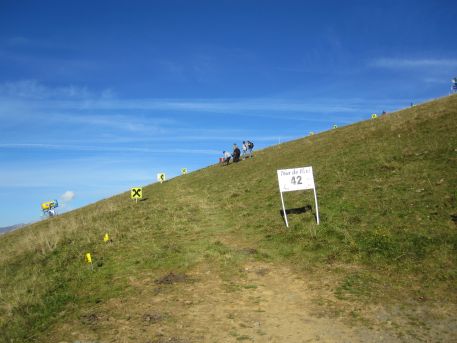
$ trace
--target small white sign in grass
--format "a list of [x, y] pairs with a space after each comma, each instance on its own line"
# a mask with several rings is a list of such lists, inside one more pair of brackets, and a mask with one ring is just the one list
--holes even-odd
[[304, 190], [312, 189], [314, 191], [314, 195], [316, 212], [316, 216], [317, 224], [321, 223], [320, 222], [319, 217], [317, 197], [314, 180], [313, 171], [312, 166], [306, 167], [289, 169], [277, 170], [278, 180], [281, 199], [284, 216], [287, 228], [289, 227], [284, 203], [283, 194], [285, 192]]
[[157, 176], [157, 182], [158, 180], [161, 184], [162, 183], [166, 180], [166, 176], [165, 173], [158, 173]]

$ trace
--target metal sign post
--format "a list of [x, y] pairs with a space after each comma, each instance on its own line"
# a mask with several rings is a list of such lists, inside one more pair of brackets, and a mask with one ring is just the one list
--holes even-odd
[[316, 210], [316, 216], [317, 224], [320, 224], [318, 205], [317, 197], [317, 193], [315, 187], [312, 167], [305, 167], [301, 168], [295, 168], [291, 169], [277, 170], [279, 188], [280, 192], [282, 206], [286, 225], [286, 227], [289, 227], [287, 217], [283, 196], [283, 192], [295, 191], [312, 189], [314, 193], [315, 206]]
[[286, 227], [289, 227], [288, 223], [287, 216], [285, 209], [284, 201], [282, 192], [280, 191], [281, 200], [283, 211], [284, 216], [286, 225]]

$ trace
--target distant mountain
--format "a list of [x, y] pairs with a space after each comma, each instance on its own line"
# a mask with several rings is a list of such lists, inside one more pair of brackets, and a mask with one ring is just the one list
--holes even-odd
[[0, 234], [1, 234], [17, 229], [22, 227], [26, 225], [24, 224], [18, 224], [14, 225], [5, 227], [1, 227], [0, 230]]

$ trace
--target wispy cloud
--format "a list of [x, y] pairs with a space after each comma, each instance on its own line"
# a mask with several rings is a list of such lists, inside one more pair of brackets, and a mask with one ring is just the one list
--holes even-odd
[[57, 150], [83, 151], [106, 152], [127, 152], [148, 153], [183, 154], [202, 154], [213, 155], [219, 153], [219, 151], [214, 149], [182, 149], [178, 148], [164, 149], [159, 149], [135, 147], [112, 147], [100, 146], [78, 145], [50, 144], [34, 143], [4, 143], [0, 145], [0, 149], [34, 149]]
[[[171, 111], [194, 112], [229, 113], [245, 113], [249, 115], [256, 115], [252, 112], [301, 112], [324, 111], [335, 111], [344, 112], [353, 111], [355, 107], [342, 104], [336, 104], [320, 103], [309, 101], [300, 101], [292, 99], [281, 99], [264, 98], [260, 99], [195, 99], [191, 100], [169, 99], [153, 99], [105, 100], [86, 102], [80, 104], [82, 108], [88, 108], [104, 110], [160, 110]], [[66, 107], [69, 104], [61, 103], [60, 106]]]
[[[324, 99], [305, 99], [301, 100], [275, 97], [235, 99], [165, 99], [161, 98], [137, 99], [119, 99], [109, 88], [99, 92], [94, 92], [85, 87], [71, 85], [59, 87], [49, 87], [35, 80], [21, 80], [23, 81], [7, 82], [0, 84], [0, 112], [18, 108], [22, 110], [26, 107], [33, 111], [42, 110], [51, 110], [55, 112], [67, 110], [76, 111], [114, 111], [118, 112], [127, 111], [148, 111], [152, 112], [165, 111], [170, 111], [182, 113], [189, 112], [194, 112], [218, 114], [231, 114], [238, 113], [254, 117], [276, 118], [284, 118], [284, 113], [327, 113], [332, 112], [349, 113], [360, 109], [361, 105], [345, 99], [340, 101]], [[119, 118], [96, 116], [88, 116], [84, 119], [90, 120], [94, 124], [112, 124]], [[293, 117], [289, 115], [286, 119], [297, 120], [311, 120], [300, 116]], [[74, 116], [67, 116], [68, 120], [79, 120]], [[132, 125], [132, 130], [139, 129], [139, 126]]]
[[429, 58], [416, 59], [410, 58], [379, 58], [372, 60], [369, 64], [369, 66], [373, 67], [391, 69], [409, 69], [432, 68], [442, 67], [447, 68], [451, 68], [457, 67], [457, 59], [451, 59]]
[[89, 91], [87, 87], [82, 87], [73, 85], [69, 85], [60, 87], [48, 87], [41, 83], [35, 80], [19, 80], [21, 81], [7, 82], [0, 84], [0, 96], [4, 98], [17, 98], [33, 100], [34, 99], [40, 100], [45, 99], [92, 99], [97, 97], [102, 99], [107, 98], [111, 98], [113, 95], [111, 89], [103, 90], [99, 95]]
[[161, 133], [164, 134], [167, 132], [162, 125], [173, 125], [177, 124], [177, 121], [169, 118], [160, 118], [150, 119], [138, 116], [119, 114], [109, 114], [105, 115], [88, 113], [83, 115], [79, 114], [63, 115], [61, 113], [47, 114], [47, 118], [53, 122], [58, 123], [64, 123], [77, 124], [87, 126], [97, 126], [106, 127], [123, 131], [140, 132], [146, 132], [149, 134], [157, 134]]

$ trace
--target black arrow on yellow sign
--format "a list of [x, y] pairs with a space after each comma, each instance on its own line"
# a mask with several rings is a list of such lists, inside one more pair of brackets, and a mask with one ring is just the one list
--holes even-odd
[[142, 197], [142, 188], [132, 188], [131, 191], [131, 199], [141, 199]]

